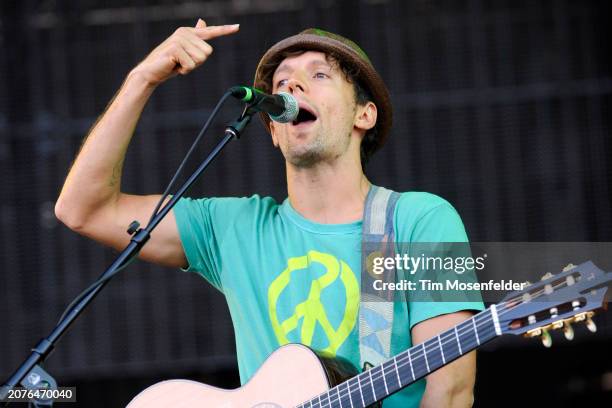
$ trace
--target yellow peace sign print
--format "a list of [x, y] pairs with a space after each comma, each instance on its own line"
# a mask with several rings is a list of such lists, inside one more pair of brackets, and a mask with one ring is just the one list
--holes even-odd
[[[320, 325], [328, 340], [328, 345], [322, 352], [335, 357], [337, 351], [349, 335], [356, 323], [359, 304], [359, 287], [354, 273], [346, 263], [329, 254], [311, 250], [306, 255], [288, 259], [287, 266], [271, 284], [268, 289], [268, 304], [270, 320], [280, 346], [289, 343], [287, 335], [298, 327], [299, 320], [303, 319], [300, 336], [303, 344], [310, 346], [317, 323]], [[318, 278], [312, 280], [307, 299], [297, 305], [294, 310], [294, 314], [283, 321], [279, 321], [277, 311], [277, 305], [280, 295], [290, 283], [292, 275], [306, 271], [312, 263], [318, 263], [324, 267], [326, 272]], [[329, 320], [324, 306], [321, 301], [321, 294], [324, 289], [335, 282], [339, 277], [345, 289], [346, 299], [343, 319], [337, 328], [333, 327]]]

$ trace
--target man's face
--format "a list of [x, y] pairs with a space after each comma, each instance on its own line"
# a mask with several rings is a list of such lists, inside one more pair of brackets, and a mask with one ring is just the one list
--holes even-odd
[[272, 122], [271, 127], [273, 141], [282, 151], [286, 160], [297, 167], [309, 167], [321, 161], [333, 160], [355, 149], [349, 149], [350, 145], [360, 141], [355, 137], [351, 137], [354, 128], [357, 112], [353, 85], [347, 81], [339, 66], [327, 58], [323, 52], [307, 51], [300, 55], [285, 58], [279, 65], [274, 73], [272, 81], [273, 93], [284, 92], [292, 94], [298, 101], [300, 108], [300, 114], [294, 123], [283, 124]]

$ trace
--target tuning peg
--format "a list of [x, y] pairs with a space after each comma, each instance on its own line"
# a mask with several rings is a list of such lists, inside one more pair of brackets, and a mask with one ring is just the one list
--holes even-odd
[[589, 316], [586, 321], [586, 326], [589, 331], [593, 333], [594, 333], [597, 331], [597, 327], [595, 323], [591, 318], [590, 316]]
[[565, 272], [574, 268], [576, 265], [572, 264], [574, 263], [570, 263], [568, 264], [564, 267], [562, 271]]
[[541, 339], [542, 343], [546, 348], [550, 348], [552, 345], [552, 338], [549, 332], [545, 329], [542, 330]]
[[553, 322], [551, 326], [554, 330], [563, 328], [564, 326], [564, 321], [562, 320], [558, 320], [560, 321]]
[[538, 328], [528, 331], [525, 335], [527, 337], [531, 337], [529, 338], [541, 336], [540, 335], [542, 334], [542, 329]]
[[574, 331], [572, 325], [571, 327], [571, 323], [566, 321], [565, 323], [564, 321], [564, 327], [563, 331], [565, 338], [569, 341], [573, 340], [574, 336]]
[[552, 273], [548, 272], [541, 277], [541, 281], [542, 281], [552, 278], [554, 275]]

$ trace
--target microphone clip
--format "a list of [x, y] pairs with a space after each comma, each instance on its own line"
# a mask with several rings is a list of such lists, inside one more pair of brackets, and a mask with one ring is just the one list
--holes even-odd
[[254, 104], [248, 104], [244, 109], [239, 118], [232, 121], [227, 125], [224, 132], [226, 135], [230, 135], [235, 139], [240, 139], [241, 133], [246, 127], [249, 123], [253, 115], [258, 112], [258, 111], [251, 106]]

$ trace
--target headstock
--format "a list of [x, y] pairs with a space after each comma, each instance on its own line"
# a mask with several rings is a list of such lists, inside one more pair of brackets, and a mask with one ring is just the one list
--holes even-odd
[[529, 284], [525, 289], [509, 293], [497, 307], [501, 333], [520, 334], [530, 337], [540, 336], [544, 345], [549, 348], [553, 342], [550, 335], [551, 330], [563, 329], [566, 339], [570, 340], [574, 338], [573, 323], [585, 322], [587, 327], [591, 332], [595, 332], [597, 328], [592, 319], [595, 310], [606, 306], [604, 302], [604, 297], [612, 277], [612, 273], [603, 271], [589, 261], [577, 266], [570, 264], [559, 274], [555, 275], [549, 273], [543, 276], [541, 281], [533, 284]]

